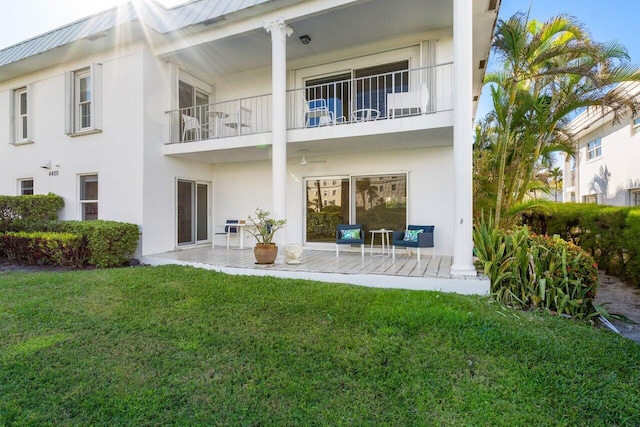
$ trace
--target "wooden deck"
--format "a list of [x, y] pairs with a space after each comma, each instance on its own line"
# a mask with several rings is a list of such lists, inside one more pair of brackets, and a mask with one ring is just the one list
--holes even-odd
[[146, 264], [154, 265], [173, 264], [187, 265], [224, 272], [230, 274], [254, 275], [316, 280], [327, 282], [344, 283], [374, 287], [425, 290], [434, 290], [467, 294], [487, 294], [489, 290], [489, 280], [485, 277], [455, 277], [451, 275], [452, 256], [422, 255], [420, 263], [415, 255], [409, 255], [403, 250], [397, 251], [395, 260], [390, 257], [377, 254], [370, 255], [368, 247], [364, 259], [359, 252], [341, 251], [340, 256], [336, 257], [335, 251], [310, 250], [305, 248], [300, 264], [286, 264], [283, 260], [272, 265], [256, 265], [252, 249], [245, 250], [206, 246], [151, 255], [142, 257], [141, 261]]

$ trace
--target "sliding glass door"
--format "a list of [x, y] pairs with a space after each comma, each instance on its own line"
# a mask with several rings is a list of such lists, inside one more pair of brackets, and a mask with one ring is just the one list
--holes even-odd
[[185, 245], [194, 244], [207, 241], [209, 238], [209, 184], [186, 180], [177, 180], [177, 241], [178, 245]]
[[370, 242], [370, 235], [369, 230], [385, 229], [398, 231], [406, 229], [407, 208], [407, 178], [406, 174], [358, 176], [352, 178], [354, 185], [355, 223], [363, 224], [363, 228], [366, 232], [365, 237], [366, 241]]
[[306, 242], [335, 242], [335, 236], [337, 224], [349, 223], [349, 177], [333, 176], [334, 177], [309, 178], [305, 180], [306, 206]]
[[368, 231], [383, 228], [390, 230], [406, 230], [407, 212], [407, 173], [344, 177], [334, 176], [305, 179], [306, 209], [306, 242], [318, 243], [323, 242], [335, 242], [336, 224], [363, 223], [366, 241], [370, 243], [370, 235]]

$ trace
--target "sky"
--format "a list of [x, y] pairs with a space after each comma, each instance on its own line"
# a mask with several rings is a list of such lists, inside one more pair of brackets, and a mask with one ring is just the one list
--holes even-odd
[[[546, 20], [552, 16], [563, 13], [572, 15], [582, 22], [591, 33], [594, 40], [601, 42], [618, 40], [628, 49], [632, 63], [640, 65], [640, 39], [638, 35], [637, 24], [640, 13], [640, 0], [620, 0], [605, 2], [598, 0], [502, 0], [499, 18], [506, 19], [518, 11], [526, 12], [530, 8], [530, 17], [540, 20]], [[122, 4], [125, 0], [0, 0], [0, 49], [17, 43], [100, 11]], [[481, 96], [477, 117], [483, 117], [490, 109], [488, 96]], [[157, 0], [170, 7], [186, 0]], [[490, 60], [489, 69], [496, 66], [495, 61]]]
[[[554, 15], [565, 14], [572, 15], [585, 26], [592, 36], [593, 40], [600, 42], [619, 41], [627, 48], [633, 64], [640, 65], [640, 38], [637, 23], [640, 12], [640, 0], [617, 0], [613, 1], [589, 0], [502, 0], [498, 19], [507, 19], [515, 13], [530, 11], [530, 17], [544, 22]], [[480, 118], [490, 111], [490, 97], [487, 92], [483, 92], [475, 118]], [[494, 69], [497, 62], [490, 57], [488, 69]]]

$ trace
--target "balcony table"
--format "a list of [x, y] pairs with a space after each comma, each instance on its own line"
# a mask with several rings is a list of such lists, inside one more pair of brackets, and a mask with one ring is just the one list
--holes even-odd
[[357, 122], [368, 121], [373, 121], [378, 119], [380, 115], [380, 111], [376, 109], [370, 108], [361, 108], [363, 109], [358, 109], [352, 112], [352, 117], [353, 121]]
[[210, 119], [210, 123], [213, 123], [213, 137], [216, 138], [218, 137], [221, 129], [222, 119], [228, 118], [229, 114], [225, 112], [215, 110], [211, 110], [207, 112]]

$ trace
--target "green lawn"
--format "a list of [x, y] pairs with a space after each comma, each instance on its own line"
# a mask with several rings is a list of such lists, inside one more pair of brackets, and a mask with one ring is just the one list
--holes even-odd
[[0, 273], [0, 425], [423, 425], [604, 425], [633, 425], [640, 421], [640, 345], [603, 330], [561, 318], [506, 310], [484, 298], [411, 291], [373, 289], [316, 282], [230, 276], [185, 267], [170, 266], [54, 273]]

